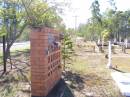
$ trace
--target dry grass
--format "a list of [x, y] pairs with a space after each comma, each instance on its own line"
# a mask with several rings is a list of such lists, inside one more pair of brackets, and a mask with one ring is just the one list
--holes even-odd
[[[72, 64], [68, 64], [67, 66], [67, 70], [69, 71], [65, 72], [65, 80], [71, 89], [75, 96], [76, 97], [124, 97], [120, 94], [119, 90], [112, 79], [110, 75], [111, 71], [115, 71], [113, 70], [108, 70], [110, 69], [106, 68], [107, 60], [104, 54], [96, 53], [86, 52], [84, 48], [76, 48], [76, 53], [74, 57], [73, 56], [73, 60]], [[29, 82], [30, 84], [30, 76], [29, 72], [30, 68], [28, 65], [29, 61], [29, 53], [25, 50], [23, 51], [16, 51], [13, 53], [11, 54], [17, 59], [12, 62], [16, 65], [13, 66], [17, 67], [11, 72], [8, 75], [4, 75], [4, 76], [0, 78], [0, 86], [1, 84], [0, 91], [0, 97], [16, 97], [14, 96], [21, 97], [30, 97], [30, 87]], [[112, 63], [115, 65], [117, 65], [117, 69], [123, 72], [129, 72], [130, 70], [130, 65], [129, 67], [130, 59], [129, 57], [125, 57], [119, 56], [113, 58]]]
[[2, 52], [0, 50], [0, 63], [2, 63]]
[[7, 74], [6, 72], [3, 76], [2, 71], [3, 70], [2, 67], [4, 66], [0, 66], [0, 87], [1, 85], [0, 90], [0, 97], [30, 97], [30, 72], [29, 57], [29, 50], [28, 49], [20, 50], [21, 51], [15, 51], [10, 54], [12, 54], [12, 58], [13, 68], [11, 71], [10, 64], [7, 64]]
[[[85, 52], [84, 48], [77, 48], [76, 51], [75, 57], [73, 57], [73, 61], [72, 64], [67, 65], [68, 70], [75, 74], [76, 74], [82, 78], [83, 82], [83, 88], [79, 90], [82, 90], [80, 91], [75, 89], [77, 88], [72, 88], [74, 92], [75, 96], [76, 97], [91, 97], [89, 96], [96, 97], [123, 97], [119, 91], [119, 89], [117, 87], [110, 74], [112, 74], [110, 73], [116, 70], [111, 70], [107, 68], [107, 59], [106, 59], [104, 54], [94, 53], [89, 52]], [[130, 58], [128, 57], [126, 57], [122, 58], [122, 56], [118, 56], [113, 58], [112, 63], [114, 64], [114, 68], [116, 65], [117, 67], [116, 69], [123, 72], [130, 72]], [[74, 86], [72, 81], [70, 87]], [[85, 90], [85, 94], [84, 92]]]
[[120, 57], [116, 57], [112, 59], [112, 63], [117, 66], [117, 69], [123, 72], [130, 72], [130, 57], [122, 57], [124, 58]]

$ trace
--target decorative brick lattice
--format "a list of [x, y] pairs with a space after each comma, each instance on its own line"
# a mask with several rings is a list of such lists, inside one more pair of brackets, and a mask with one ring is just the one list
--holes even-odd
[[58, 32], [52, 29], [43, 27], [45, 28], [37, 28], [33, 29], [30, 36], [31, 42], [31, 85], [32, 97], [43, 97], [47, 95], [60, 79], [61, 77], [61, 52], [59, 44], [60, 40], [60, 36]]

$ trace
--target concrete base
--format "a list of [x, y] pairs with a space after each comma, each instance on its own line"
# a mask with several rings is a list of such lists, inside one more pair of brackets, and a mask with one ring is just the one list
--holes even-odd
[[111, 75], [114, 80], [117, 84], [122, 94], [127, 97], [130, 97], [130, 73], [122, 73], [118, 72], [114, 72], [112, 73], [111, 74]]

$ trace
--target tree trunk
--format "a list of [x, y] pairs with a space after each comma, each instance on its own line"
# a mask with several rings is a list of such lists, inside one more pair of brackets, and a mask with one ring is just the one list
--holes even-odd
[[[64, 56], [63, 63], [64, 65], [63, 70], [65, 71], [66, 59]], [[65, 39], [64, 42], [64, 54], [66, 53], [65, 49], [66, 51], [65, 44]]]
[[6, 40], [4, 35], [3, 38], [3, 64], [4, 72], [6, 72], [6, 49], [5, 51], [6, 47]]
[[123, 54], [124, 53], [126, 53], [126, 48], [124, 44], [122, 47]]
[[11, 67], [11, 71], [13, 67], [12, 59], [11, 58], [11, 53], [9, 49], [9, 59]]

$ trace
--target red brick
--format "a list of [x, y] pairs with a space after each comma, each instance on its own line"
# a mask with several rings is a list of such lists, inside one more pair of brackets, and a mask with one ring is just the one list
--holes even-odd
[[60, 54], [60, 50], [56, 49], [52, 52], [48, 54], [47, 50], [49, 49], [47, 48], [53, 48], [48, 45], [48, 36], [50, 32], [55, 38], [59, 39], [59, 34], [56, 30], [45, 27], [43, 28], [33, 29], [31, 35], [30, 33], [31, 45], [31, 55], [30, 59], [31, 65], [31, 74], [32, 90], [32, 95], [39, 96], [46, 96], [48, 93], [54, 86], [57, 83], [60, 78], [61, 74], [61, 70], [57, 67], [60, 63], [60, 61], [59, 59], [61, 58]]

